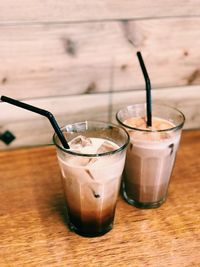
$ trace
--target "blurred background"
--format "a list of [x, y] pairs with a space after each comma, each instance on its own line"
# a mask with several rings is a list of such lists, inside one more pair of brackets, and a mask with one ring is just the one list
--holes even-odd
[[[180, 108], [186, 117], [185, 129], [200, 128], [200, 4], [200, 0], [165, 0], [160, 1], [130, 0], [75, 0], [47, 0], [43, 1], [37, 0], [9, 0], [0, 2], [0, 94], [5, 95], [48, 110], [52, 112], [60, 125], [71, 122], [89, 119], [95, 119], [115, 122], [115, 114], [118, 109], [126, 105], [145, 101], [145, 84], [136, 55], [136, 51], [141, 51], [152, 83], [152, 97], [153, 103], [162, 103]], [[16, 138], [8, 146], [0, 140], [0, 149], [6, 149], [47, 144], [52, 143], [52, 137], [53, 131], [47, 119], [5, 103], [0, 102], [0, 134], [10, 133]]]

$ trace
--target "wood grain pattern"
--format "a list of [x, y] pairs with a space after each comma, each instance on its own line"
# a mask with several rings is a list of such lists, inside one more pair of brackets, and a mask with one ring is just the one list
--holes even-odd
[[[58, 97], [35, 99], [24, 101], [27, 103], [51, 111], [55, 116], [58, 121], [59, 125], [63, 125], [67, 123], [71, 123], [76, 121], [93, 120], [99, 120], [116, 122], [115, 117], [116, 112], [123, 107], [135, 103], [141, 103], [145, 101], [145, 90], [138, 90], [140, 91], [120, 92], [109, 94], [94, 94]], [[2, 142], [0, 142], [0, 149], [11, 149], [9, 148], [49, 144], [52, 142], [53, 129], [47, 119], [33, 113], [13, 106], [6, 103], [0, 103], [0, 132], [3, 132], [7, 130], [11, 131], [16, 137], [15, 141], [8, 146], [7, 146]], [[153, 103], [158, 103], [173, 106], [178, 108], [186, 115], [185, 129], [200, 128], [200, 86], [189, 86], [191, 87], [174, 88], [168, 89], [152, 90], [152, 95]]]
[[[170, 88], [160, 89], [162, 90], [156, 89], [152, 89], [152, 103], [156, 103], [170, 106], [175, 107], [182, 111], [186, 118], [184, 129], [200, 128], [200, 86], [187, 86], [189, 87]], [[145, 91], [136, 91], [136, 92], [132, 91], [133, 92], [120, 92], [113, 94], [112, 98], [113, 108], [112, 112], [113, 114], [113, 120], [117, 111], [125, 106], [130, 105], [134, 103], [140, 103], [145, 102]]]
[[7, 0], [6, 2], [2, 1], [0, 3], [0, 23], [23, 22], [35, 23], [41, 22], [64, 21], [68, 22], [77, 21], [100, 20], [118, 19], [162, 17], [181, 16], [200, 15], [199, 8], [200, 0], [175, 0], [155, 1], [151, 0], [147, 1], [143, 0], [138, 1], [136, 0], [118, 0], [113, 2], [112, 0], [104, 0], [100, 1], [96, 0], [85, 0], [84, 2], [80, 0], [76, 0], [76, 3], [72, 0], [65, 1], [61, 0], [54, 1], [50, 0], [43, 1], [35, 0], [28, 3], [24, 0]]
[[144, 82], [136, 55], [136, 50], [141, 50], [147, 66], [153, 87], [157, 88], [199, 84], [200, 80], [199, 61], [200, 32], [199, 28], [200, 18], [194, 17], [190, 18], [184, 18], [141, 20], [135, 20], [123, 22], [109, 21], [111, 22], [70, 23], [66, 24], [12, 25], [0, 27], [0, 56], [1, 60], [0, 69], [0, 93], [19, 98], [29, 98], [64, 95], [69, 95], [100, 92], [107, 92], [111, 89], [118, 91], [140, 89], [144, 88]]
[[[10, 105], [6, 103], [0, 103], [0, 132], [4, 133], [3, 132], [7, 130], [11, 131], [16, 137], [13, 143], [8, 147], [2, 142], [0, 142], [0, 149], [5, 149], [9, 148], [18, 147], [40, 145], [48, 144], [52, 143], [53, 128], [52, 127], [47, 119], [39, 115]], [[108, 120], [109, 98], [107, 94], [101, 94], [99, 95], [86, 95], [66, 97], [58, 97], [32, 100], [30, 101], [26, 101], [26, 103], [51, 111], [54, 115], [60, 126], [61, 126], [67, 123], [72, 123], [76, 121], [93, 120], [99, 120], [106, 121]]]
[[[19, 99], [23, 99], [29, 103], [52, 111], [61, 125], [67, 122], [89, 119], [114, 120], [114, 114], [122, 106], [133, 103], [144, 101], [144, 80], [135, 54], [137, 50], [141, 50], [146, 63], [154, 90], [154, 100], [180, 108], [186, 116], [185, 129], [200, 127], [200, 99], [199, 92], [200, 76], [199, 61], [200, 34], [199, 25], [200, 21], [199, 0], [190, 0], [144, 1], [129, 0], [121, 1], [106, 0], [67, 1], [60, 0], [56, 1], [51, 0], [41, 1], [35, 0], [27, 4], [24, 0], [0, 1], [0, 56], [1, 60], [0, 69], [0, 93]], [[6, 130], [10, 130], [18, 138], [8, 147], [0, 141], [0, 149], [14, 148], [25, 146], [47, 144], [51, 143], [52, 130], [47, 120], [32, 114], [0, 104], [0, 134]]]
[[200, 265], [199, 253], [200, 249], [200, 216], [199, 203], [200, 193], [199, 189], [200, 183], [199, 175], [200, 169], [200, 131], [184, 131], [175, 167], [171, 181], [168, 198], [165, 204], [158, 209], [146, 210], [137, 209], [127, 204], [119, 197], [113, 230], [100, 238], [82, 238], [68, 230], [66, 222], [65, 203], [61, 185], [59, 169], [55, 153], [55, 148], [51, 146], [0, 152], [0, 235], [1, 239], [0, 248], [0, 266], [20, 266], [29, 267], [44, 266], [60, 267], [111, 266], [129, 266], [133, 267], [152, 266], [172, 267], [177, 266], [187, 267]]

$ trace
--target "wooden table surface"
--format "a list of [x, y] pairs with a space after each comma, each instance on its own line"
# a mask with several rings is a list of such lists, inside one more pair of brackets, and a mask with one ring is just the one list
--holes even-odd
[[69, 231], [66, 223], [65, 206], [59, 170], [54, 147], [50, 146], [4, 151], [0, 151], [0, 266], [29, 266], [56, 266], [61, 267], [72, 266], [136, 266], [169, 267], [200, 266], [200, 143], [200, 130], [194, 131], [184, 131], [173, 174], [166, 203], [157, 209], [138, 209], [129, 205], [120, 197], [118, 201], [114, 226], [113, 230], [101, 237], [93, 238], [87, 238], [81, 237]]

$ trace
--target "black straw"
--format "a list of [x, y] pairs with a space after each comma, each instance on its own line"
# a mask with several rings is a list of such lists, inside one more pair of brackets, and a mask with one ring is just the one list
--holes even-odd
[[6, 96], [1, 96], [1, 100], [8, 103], [19, 107], [30, 111], [36, 113], [37, 113], [48, 118], [56, 133], [62, 144], [65, 149], [69, 149], [70, 148], [61, 130], [60, 129], [58, 124], [52, 113], [46, 110], [24, 103]]
[[146, 85], [146, 98], [147, 114], [147, 126], [150, 127], [152, 126], [152, 116], [151, 93], [151, 85], [150, 81], [145, 65], [142, 57], [141, 52], [137, 52], [137, 56], [139, 60], [140, 65], [142, 70]]

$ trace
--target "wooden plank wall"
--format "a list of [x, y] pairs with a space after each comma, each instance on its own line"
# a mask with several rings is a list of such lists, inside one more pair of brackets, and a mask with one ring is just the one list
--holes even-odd
[[[0, 2], [0, 93], [52, 111], [61, 125], [67, 122], [89, 119], [111, 120], [115, 122], [115, 111], [125, 105], [145, 101], [144, 82], [135, 52], [140, 50], [146, 63], [152, 84], [153, 102], [163, 103], [177, 107], [185, 113], [186, 117], [185, 129], [200, 128], [200, 0], [165, 0], [160, 1], [130, 0], [92, 0], [78, 1], [50, 0], [42, 1], [36, 0], [29, 2], [22, 0], [9, 0]], [[0, 133], [9, 130], [17, 137], [8, 147], [0, 141], [0, 149], [46, 144], [51, 142], [52, 130], [47, 120], [36, 115], [1, 102], [0, 107]]]

